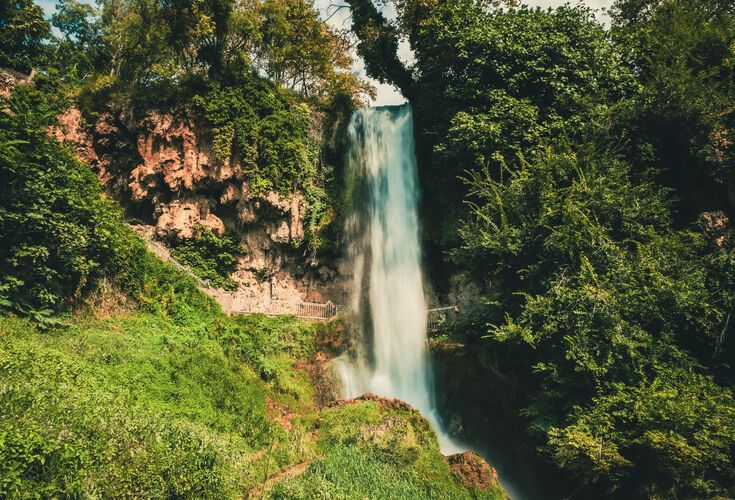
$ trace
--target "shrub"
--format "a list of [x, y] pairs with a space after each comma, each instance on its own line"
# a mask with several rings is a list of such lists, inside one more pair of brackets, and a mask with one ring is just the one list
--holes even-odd
[[209, 229], [200, 226], [196, 231], [195, 236], [171, 248], [171, 253], [175, 259], [191, 268], [197, 276], [208, 281], [211, 285], [229, 290], [237, 290], [237, 284], [229, 275], [236, 270], [239, 252], [239, 239], [233, 234], [225, 234], [222, 238]]
[[[519, 373], [525, 372], [532, 403], [523, 411], [533, 430], [559, 467], [570, 471], [592, 491], [610, 492], [620, 488], [631, 495], [709, 496], [732, 485], [734, 403], [732, 390], [717, 384], [706, 369], [732, 304], [732, 293], [710, 285], [711, 262], [704, 239], [697, 232], [673, 230], [665, 190], [646, 180], [633, 184], [629, 165], [599, 151], [590, 156], [563, 150], [560, 154], [549, 151], [526, 162], [500, 182], [487, 175], [473, 175], [474, 218], [461, 229], [464, 245], [455, 255], [479, 277], [485, 277], [498, 284], [498, 306], [505, 316], [488, 311], [486, 333], [493, 342], [511, 347]], [[707, 351], [706, 359], [695, 359]]]
[[115, 237], [121, 223], [120, 213], [102, 194], [99, 182], [89, 168], [77, 160], [73, 152], [48, 137], [46, 129], [55, 112], [38, 92], [29, 87], [18, 87], [9, 101], [0, 101], [0, 174], [5, 181], [0, 206], [0, 298], [3, 306], [20, 311], [35, 309], [57, 310], [79, 298], [94, 280], [107, 271], [116, 251]]
[[59, 111], [61, 103], [50, 100], [47, 89], [22, 86], [15, 89], [10, 99], [0, 101], [0, 177], [7, 179], [0, 202], [0, 307], [35, 316], [43, 319], [74, 304], [103, 277], [108, 276], [128, 295], [146, 307], [171, 315], [183, 304], [210, 311], [216, 310], [216, 304], [199, 290], [192, 279], [164, 264], [149, 253], [145, 245], [123, 221], [121, 208], [105, 197], [94, 173], [76, 158], [75, 153], [48, 136], [47, 129]]

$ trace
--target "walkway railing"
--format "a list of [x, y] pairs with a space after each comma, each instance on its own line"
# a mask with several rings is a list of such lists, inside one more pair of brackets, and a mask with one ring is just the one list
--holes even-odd
[[449, 306], [445, 307], [435, 308], [427, 310], [427, 328], [429, 332], [436, 332], [449, 321], [459, 315], [459, 308], [456, 306]]
[[131, 225], [132, 229], [143, 238], [150, 250], [160, 258], [193, 278], [203, 291], [218, 301], [223, 310], [230, 314], [263, 314], [272, 316], [289, 314], [303, 319], [329, 320], [333, 318], [343, 310], [344, 306], [335, 304], [331, 302], [323, 303], [288, 301], [273, 299], [265, 305], [254, 308], [245, 301], [240, 300], [242, 296], [235, 292], [228, 292], [212, 286], [210, 282], [197, 276], [192, 269], [173, 258], [168, 247], [159, 242], [154, 240], [138, 227]]
[[293, 315], [299, 318], [321, 320], [330, 320], [339, 314], [345, 307], [331, 302], [324, 303], [285, 301], [276, 299], [271, 301], [270, 304], [260, 307], [254, 308], [246, 306], [242, 307], [233, 306], [229, 312], [236, 314], [262, 314], [274, 316], [279, 315]]

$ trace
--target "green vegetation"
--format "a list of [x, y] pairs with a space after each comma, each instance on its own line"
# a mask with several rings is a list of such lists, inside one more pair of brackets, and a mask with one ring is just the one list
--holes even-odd
[[[77, 106], [83, 113], [86, 125], [92, 129], [100, 116], [111, 111], [129, 125], [152, 111], [169, 112], [192, 110], [205, 135], [212, 131], [214, 160], [221, 165], [240, 164], [239, 177], [248, 184], [252, 196], [275, 190], [285, 197], [296, 191], [302, 192], [309, 203], [305, 239], [294, 244], [306, 246], [314, 254], [337, 239], [330, 228], [335, 218], [336, 190], [333, 173], [340, 154], [340, 144], [333, 136], [351, 110], [374, 90], [352, 73], [347, 34], [324, 25], [310, 0], [270, 0], [263, 2], [240, 2], [233, 0], [199, 0], [192, 2], [105, 0], [95, 6], [75, 0], [60, 1], [50, 23], [43, 18], [41, 9], [30, 2], [12, 2], [3, 8], [0, 24], [0, 66], [26, 71], [37, 70], [41, 80], [51, 80], [55, 92], [67, 98], [66, 106]], [[52, 34], [51, 24], [59, 31]]]
[[643, 491], [707, 496], [732, 480], [731, 453], [735, 446], [735, 402], [731, 391], [716, 384], [693, 354], [703, 353], [701, 362], [709, 364], [734, 296], [711, 284], [718, 271], [710, 260], [704, 238], [692, 231], [671, 231], [669, 214], [660, 189], [649, 182], [631, 183], [628, 165], [615, 159], [547, 153], [507, 174], [510, 179], [502, 183], [486, 177], [473, 179], [474, 193], [481, 201], [471, 222], [462, 229], [463, 247], [457, 253], [474, 272], [498, 278], [504, 287], [496, 292], [497, 314], [486, 316], [491, 325], [488, 332], [491, 340], [508, 345], [530, 365], [535, 388], [532, 404], [524, 411], [533, 432], [548, 437], [547, 450], [562, 468], [584, 475], [585, 481], [612, 491], [625, 481], [635, 466], [647, 469], [647, 476], [638, 480]]
[[273, 428], [266, 418], [263, 388], [254, 383], [255, 374], [229, 361], [215, 341], [210, 340], [202, 323], [190, 327], [154, 314], [139, 314], [103, 320], [77, 319], [68, 328], [42, 333], [25, 321], [9, 318], [0, 322], [0, 369], [7, 388], [2, 394], [0, 492], [4, 496], [64, 495], [135, 496], [227, 496], [244, 487], [243, 459], [272, 439]]
[[37, 62], [42, 59], [46, 52], [45, 42], [51, 38], [51, 30], [49, 24], [43, 17], [43, 12], [40, 6], [35, 5], [32, 0], [20, 0], [0, 3], [0, 67], [13, 69], [19, 71], [28, 73]]
[[48, 136], [47, 128], [60, 107], [47, 99], [49, 88], [17, 87], [9, 101], [0, 101], [0, 172], [6, 180], [0, 205], [0, 308], [34, 316], [40, 320], [74, 305], [104, 277], [111, 277], [122, 291], [147, 308], [167, 314], [177, 314], [180, 308], [194, 304], [211, 310], [215, 307], [213, 301], [199, 292], [193, 280], [164, 266], [148, 252], [144, 243], [124, 224], [121, 209], [104, 196], [98, 181], [90, 169], [76, 158], [73, 152]]
[[[301, 498], [319, 490], [342, 497], [384, 496], [395, 490], [400, 498], [412, 498], [425, 492], [445, 498], [469, 498], [473, 497], [454, 479], [439, 453], [437, 441], [426, 420], [413, 411], [385, 408], [372, 401], [321, 410], [314, 404], [314, 389], [308, 375], [297, 367], [313, 356], [318, 331], [332, 326], [307, 324], [291, 318], [255, 316], [230, 319], [220, 313], [186, 305], [173, 315], [120, 309], [121, 294], [109, 290], [88, 300], [97, 305], [79, 312], [62, 326], [43, 331], [28, 320], [11, 317], [0, 318], [0, 375], [5, 386], [0, 399], [0, 495], [14, 497], [47, 496], [239, 497], [248, 493], [276, 498]], [[499, 498], [499, 490], [476, 492], [480, 498]], [[391, 478], [376, 484], [377, 477]]]
[[[608, 31], [582, 6], [540, 10], [501, 1], [399, 0], [396, 21], [387, 21], [368, 1], [352, 0], [354, 25], [369, 73], [400, 86], [414, 107], [425, 200], [426, 240], [433, 251], [438, 288], [446, 287], [440, 271], [448, 268], [480, 283], [485, 303], [453, 328], [464, 341], [486, 349], [520, 380], [527, 403], [521, 414], [530, 441], [559, 471], [565, 493], [580, 497], [662, 498], [731, 496], [735, 485], [734, 323], [733, 234], [727, 219], [733, 213], [732, 150], [735, 13], [731, 1], [618, 0], [612, 11], [612, 28]], [[394, 53], [400, 36], [408, 39], [416, 58], [412, 66], [404, 68]]]
[[305, 473], [294, 479], [278, 483], [273, 490], [273, 498], [308, 498], [319, 492], [323, 497], [350, 498], [475, 498], [499, 499], [506, 498], [498, 486], [487, 490], [468, 491], [453, 481], [450, 471], [440, 455], [436, 438], [427, 421], [416, 412], [393, 408], [383, 408], [372, 400], [326, 409], [308, 423], [318, 429], [318, 442], [325, 455], [313, 463]]
[[[735, 78], [732, 71], [735, 54], [735, 8], [731, 2], [720, 0], [664, 2], [660, 1], [645, 2], [620, 0], [613, 11], [614, 27], [612, 34], [615, 42], [629, 57], [628, 65], [635, 69], [640, 85], [637, 93], [629, 100], [621, 103], [619, 114], [615, 116], [614, 131], [625, 139], [627, 160], [641, 171], [649, 168], [660, 169], [659, 181], [675, 189], [679, 198], [677, 219], [685, 225], [703, 209], [721, 208], [720, 201], [731, 195], [734, 158], [732, 130], [735, 120], [735, 113], [731, 104], [735, 95]], [[732, 210], [732, 200], [725, 206]]]
[[[277, 497], [500, 497], [500, 491], [466, 491], [440, 456], [434, 434], [415, 412], [379, 401], [359, 401], [320, 410], [318, 389], [307, 373], [326, 328], [286, 318], [227, 318], [193, 280], [157, 260], [123, 222], [121, 210], [105, 196], [91, 170], [47, 133], [60, 111], [77, 104], [89, 125], [110, 109], [134, 120], [151, 110], [192, 110], [211, 130], [218, 167], [237, 158], [252, 194], [304, 192], [307, 202], [305, 256], [335, 245], [341, 133], [345, 116], [371, 92], [350, 70], [350, 37], [321, 23], [310, 0], [234, 1], [101, 0], [96, 8], [76, 0], [61, 0], [50, 23], [30, 0], [0, 4], [0, 66], [36, 75], [33, 86], [20, 86], [0, 102], [0, 370], [0, 496]], [[735, 319], [735, 237], [729, 221], [735, 212], [735, 109], [735, 9], [729, 0], [617, 0], [608, 30], [582, 5], [542, 11], [499, 0], [395, 0], [396, 19], [387, 21], [371, 0], [348, 0], [359, 51], [371, 76], [397, 85], [412, 102], [423, 190], [424, 234], [439, 293], [448, 292], [449, 274], [463, 274], [480, 283], [483, 302], [453, 332], [474, 348], [487, 350], [519, 380], [527, 439], [555, 470], [568, 497], [728, 498], [735, 493]], [[238, 241], [204, 231], [173, 249], [174, 255], [216, 286], [231, 287]], [[397, 54], [400, 40], [409, 41], [415, 58], [408, 68]], [[275, 271], [265, 266], [255, 274], [265, 280]]]
[[236, 236], [226, 233], [222, 238], [210, 230], [200, 226], [194, 237], [184, 241], [170, 249], [172, 256], [179, 262], [189, 267], [195, 274], [215, 287], [220, 287], [230, 290], [236, 289], [237, 285], [230, 276], [235, 270], [237, 265], [237, 257], [239, 253], [239, 241]]
[[47, 137], [45, 127], [54, 108], [40, 109], [44, 103], [36, 93], [24, 88], [16, 92], [13, 100], [0, 115], [0, 175], [10, 181], [4, 187], [0, 210], [2, 248], [0, 252], [0, 298], [3, 306], [20, 310], [53, 308], [68, 298], [77, 298], [89, 279], [100, 273], [102, 264], [112, 260], [113, 216], [118, 215], [102, 197], [99, 183], [89, 168], [78, 161], [73, 153], [64, 149]]

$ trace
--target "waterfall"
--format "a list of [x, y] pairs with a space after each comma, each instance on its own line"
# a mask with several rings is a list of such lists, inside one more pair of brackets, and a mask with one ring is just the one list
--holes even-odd
[[350, 211], [346, 229], [350, 240], [349, 257], [353, 265], [353, 288], [350, 307], [355, 329], [352, 349], [335, 361], [335, 369], [342, 381], [344, 398], [350, 398], [368, 392], [408, 402], [430, 420], [438, 434], [443, 451], [457, 451], [455, 445], [442, 431], [435, 409], [427, 343], [427, 305], [424, 294], [417, 208], [418, 200], [418, 186], [411, 110], [409, 105], [357, 110], [349, 123], [348, 135], [350, 146], [346, 170], [347, 183], [345, 194]]

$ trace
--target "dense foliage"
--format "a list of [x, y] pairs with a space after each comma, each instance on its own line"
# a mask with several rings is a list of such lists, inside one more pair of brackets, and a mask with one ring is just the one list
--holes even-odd
[[58, 89], [51, 84], [47, 87], [38, 82], [36, 88], [26, 86], [18, 87], [10, 99], [0, 102], [0, 173], [5, 181], [0, 209], [0, 307], [44, 318], [77, 303], [102, 278], [111, 277], [125, 293], [148, 308], [167, 314], [174, 314], [183, 299], [212, 309], [212, 301], [197, 291], [195, 282], [181, 273], [169, 273], [147, 250], [145, 245], [124, 222], [120, 208], [105, 196], [96, 177], [89, 168], [78, 160], [73, 152], [48, 136], [47, 129], [59, 109], [59, 103], [47, 97]]
[[129, 104], [140, 105], [147, 100], [158, 101], [174, 97], [183, 84], [192, 84], [224, 76], [247, 79], [249, 73], [260, 73], [281, 88], [295, 91], [314, 104], [328, 103], [340, 93], [358, 96], [371, 90], [349, 71], [352, 61], [349, 55], [345, 35], [330, 28], [319, 20], [317, 11], [309, 0], [268, 0], [264, 2], [238, 2], [234, 0], [197, 0], [193, 2], [174, 2], [155, 0], [103, 0], [97, 10], [77, 0], [65, 0], [59, 4], [52, 21], [62, 34], [56, 50], [63, 51], [69, 58], [54, 58], [54, 64], [70, 72], [69, 77], [83, 78], [86, 91], [101, 92], [134, 100]]
[[0, 18], [0, 65], [27, 72], [33, 70], [60, 83], [56, 91], [69, 97], [68, 106], [78, 106], [90, 131], [100, 116], [111, 112], [128, 124], [152, 112], [194, 111], [195, 122], [207, 135], [211, 129], [215, 162], [220, 165], [239, 164], [253, 196], [273, 190], [286, 197], [298, 190], [306, 195], [308, 219], [305, 243], [312, 253], [332, 242], [326, 229], [334, 220], [335, 188], [332, 177], [340, 144], [331, 137], [354, 106], [374, 90], [351, 71], [350, 42], [346, 34], [323, 23], [313, 3], [308, 0], [270, 0], [263, 2], [207, 0], [188, 2], [105, 0], [94, 5], [76, 0], [62, 0], [48, 23], [39, 7], [29, 2], [9, 2]]
[[[101, 0], [96, 8], [76, 0], [61, 0], [50, 24], [32, 2], [21, 0], [0, 4], [0, 66], [27, 73], [36, 68], [35, 86], [19, 86], [0, 106], [0, 309], [0, 367], [0, 496], [236, 496], [247, 492], [297, 498], [319, 491], [331, 496], [468, 496], [451, 477], [425, 421], [414, 413], [365, 402], [315, 411], [313, 386], [294, 364], [314, 356], [317, 329], [286, 319], [227, 319], [191, 279], [156, 260], [128, 227], [89, 169], [46, 133], [55, 116], [73, 100], [90, 120], [112, 107], [135, 115], [155, 107], [190, 106], [212, 126], [215, 159], [223, 164], [236, 155], [254, 193], [304, 191], [308, 202], [306, 230], [311, 252], [327, 243], [339, 176], [335, 138], [327, 151], [313, 136], [322, 121], [334, 133], [343, 114], [370, 91], [349, 70], [349, 38], [321, 22], [309, 0], [234, 1]], [[480, 284], [483, 297], [462, 339], [491, 352], [520, 379], [528, 439], [557, 470], [566, 495], [580, 497], [723, 497], [735, 495], [735, 319], [735, 238], [728, 219], [733, 212], [735, 11], [729, 0], [617, 0], [608, 31], [583, 6], [538, 10], [499, 0], [395, 0], [397, 18], [388, 21], [370, 0], [347, 0], [368, 73], [396, 85], [413, 101], [430, 269], [463, 273]], [[226, 287], [238, 252], [236, 240], [203, 231], [172, 252], [206, 279]], [[407, 67], [397, 54], [401, 39], [411, 44], [413, 61]], [[52, 314], [74, 306], [78, 319], [65, 322]], [[303, 466], [298, 478], [286, 473]], [[103, 295], [108, 283], [117, 295]]]
[[235, 148], [242, 167], [249, 179], [250, 188], [256, 195], [272, 190], [287, 193], [296, 188], [304, 189], [314, 182], [318, 171], [319, 144], [309, 136], [311, 110], [306, 104], [290, 101], [278, 95], [278, 89], [268, 82], [254, 76], [236, 86], [225, 87], [215, 84], [206, 94], [194, 96], [193, 103], [213, 125], [214, 137], [213, 146], [216, 159], [222, 163], [228, 162]]
[[[680, 200], [678, 207], [680, 222], [687, 223], [701, 211], [722, 208], [721, 200], [731, 195], [735, 157], [733, 128], [735, 124], [735, 112], [731, 104], [735, 98], [735, 76], [733, 72], [735, 61], [735, 9], [729, 1], [684, 1], [674, 2], [625, 0], [617, 3], [613, 12], [615, 41], [626, 53], [627, 63], [636, 74], [641, 85], [638, 94], [624, 103], [615, 118], [615, 133], [626, 140], [628, 160], [639, 170], [654, 167], [661, 169], [660, 181], [675, 188]], [[727, 207], [732, 209], [733, 203], [731, 197]]]
[[233, 234], [226, 234], [220, 237], [207, 228], [199, 227], [194, 237], [184, 241], [170, 249], [172, 256], [179, 262], [189, 267], [197, 276], [206, 281], [213, 287], [231, 290], [236, 289], [237, 285], [230, 276], [236, 269], [239, 250], [239, 240]]
[[0, 295], [4, 306], [19, 309], [38, 309], [59, 307], [66, 300], [78, 298], [89, 281], [103, 273], [114, 258], [116, 234], [119, 230], [119, 213], [102, 196], [100, 185], [91, 170], [77, 159], [75, 154], [48, 137], [46, 129], [55, 109], [44, 108], [45, 101], [35, 92], [26, 88], [16, 92], [12, 101], [2, 103], [3, 109], [0, 113], [0, 175], [5, 181], [0, 209], [1, 233]]
[[26, 73], [30, 72], [34, 64], [47, 54], [47, 48], [45, 44], [51, 37], [51, 30], [48, 22], [44, 19], [42, 9], [31, 0], [18, 0], [16, 1], [5, 1], [0, 4], [0, 67], [9, 68]]
[[[457, 179], [468, 169], [496, 168], [501, 163], [516, 164], [518, 154], [531, 155], [553, 138], [580, 136], [591, 114], [630, 91], [634, 83], [629, 71], [622, 65], [618, 51], [606, 42], [606, 34], [588, 9], [563, 7], [550, 12], [526, 8], [515, 10], [486, 10], [481, 2], [439, 2], [425, 18], [415, 11], [403, 13], [414, 22], [406, 27], [416, 58], [414, 77], [415, 107], [420, 129], [425, 131], [433, 152], [423, 167], [427, 200], [427, 217], [438, 222], [427, 227], [428, 237], [441, 242], [456, 243], [456, 220], [464, 215], [462, 200], [467, 190]], [[443, 103], [438, 110], [435, 104], [438, 99]]]
[[[606, 31], [589, 10], [581, 6], [544, 10], [516, 6], [514, 2], [426, 0], [396, 0], [397, 19], [389, 23], [367, 2], [354, 0], [355, 27], [363, 56], [393, 62], [366, 66], [376, 76], [400, 86], [413, 102], [425, 197], [425, 231], [434, 271], [452, 265], [482, 286], [486, 304], [465, 321], [464, 340], [483, 345], [521, 380], [528, 403], [522, 413], [530, 439], [563, 474], [566, 494], [587, 497], [615, 494], [621, 497], [708, 497], [732, 494], [735, 483], [735, 406], [732, 371], [735, 354], [732, 315], [735, 298], [733, 238], [727, 215], [732, 213], [732, 119], [735, 18], [731, 2], [709, 1], [619, 0], [612, 11], [612, 28]], [[395, 61], [396, 41], [402, 37], [409, 41], [416, 60], [407, 68]], [[437, 255], [449, 250], [450, 262]]]
[[692, 354], [702, 353], [702, 361], [711, 365], [725, 320], [733, 306], [733, 293], [711, 285], [710, 276], [718, 271], [711, 260], [732, 259], [729, 255], [708, 256], [708, 246], [699, 233], [671, 230], [670, 215], [660, 189], [649, 182], [632, 184], [628, 165], [612, 158], [545, 153], [507, 174], [509, 179], [502, 182], [486, 177], [474, 178], [475, 195], [482, 201], [475, 209], [475, 217], [462, 230], [464, 245], [457, 253], [476, 274], [500, 280], [496, 298], [501, 316], [491, 319], [489, 334], [493, 341], [512, 345], [512, 350], [531, 366], [534, 388], [533, 404], [524, 411], [533, 431], [548, 439], [547, 450], [560, 466], [581, 476], [586, 483], [600, 483], [608, 492], [629, 484], [628, 478], [642, 468], [647, 473], [636, 480], [634, 495], [709, 496], [732, 482], [732, 452], [735, 448], [735, 401], [730, 390], [719, 386]]

